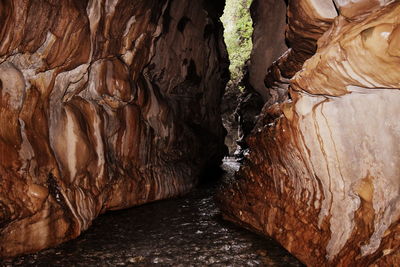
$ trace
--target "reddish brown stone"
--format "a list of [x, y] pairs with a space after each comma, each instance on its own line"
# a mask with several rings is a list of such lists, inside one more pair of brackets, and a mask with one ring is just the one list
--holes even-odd
[[[225, 149], [223, 143], [224, 133], [219, 112], [219, 106], [227, 76], [227, 57], [222, 38], [222, 28], [218, 19], [222, 12], [221, 1], [194, 1], [182, 0], [84, 1], [72, 0], [66, 1], [14, 0], [0, 3], [0, 167], [0, 256], [11, 256], [34, 251], [58, 244], [75, 237], [88, 228], [96, 217], [107, 210], [124, 208], [186, 193], [196, 184], [201, 169], [220, 161]], [[178, 24], [185, 17], [185, 25]]]
[[[249, 153], [235, 181], [228, 183], [218, 196], [221, 209], [226, 218], [253, 230], [274, 237], [289, 251], [309, 266], [398, 266], [400, 259], [399, 249], [400, 193], [399, 165], [400, 153], [398, 146], [400, 124], [397, 117], [400, 94], [399, 72], [400, 62], [398, 50], [399, 44], [400, 3], [396, 1], [390, 4], [380, 1], [365, 1], [364, 6], [357, 2], [353, 8], [369, 7], [365, 10], [338, 16], [328, 31], [319, 39], [316, 54], [307, 60], [291, 80], [290, 100], [270, 106], [265, 106], [256, 127], [248, 138]], [[289, 17], [298, 22], [303, 21], [303, 13], [291, 14], [289, 6]], [[308, 34], [306, 26], [302, 31], [294, 29], [294, 33], [304, 37]], [[296, 1], [303, 5], [317, 1]], [[353, 3], [345, 7], [340, 6], [341, 10], [352, 7]]]

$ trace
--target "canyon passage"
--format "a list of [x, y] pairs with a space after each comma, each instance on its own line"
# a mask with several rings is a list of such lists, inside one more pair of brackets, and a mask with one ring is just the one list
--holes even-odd
[[[224, 0], [92, 0], [80, 1], [11, 0], [0, 2], [0, 163], [0, 256], [6, 264], [40, 264], [37, 258], [59, 260], [57, 253], [68, 253], [68, 247], [79, 247], [95, 229], [97, 217], [99, 225], [121, 215], [121, 223], [132, 223], [128, 216], [151, 215], [151, 209], [183, 209], [187, 203], [193, 212], [202, 208], [213, 218], [208, 220], [206, 215], [193, 214], [188, 217], [165, 214], [157, 219], [160, 224], [174, 218], [189, 218], [195, 224], [194, 216], [204, 219], [210, 228], [182, 226], [184, 235], [194, 231], [227, 232], [218, 236], [232, 241], [226, 255], [212, 253], [225, 247], [211, 237], [204, 256], [187, 251], [190, 242], [182, 242], [182, 253], [187, 252], [189, 258], [171, 257], [154, 255], [145, 248], [134, 255], [120, 254], [123, 261], [107, 256], [108, 264], [215, 265], [258, 265], [287, 264], [314, 266], [397, 266], [400, 261], [400, 153], [399, 149], [400, 123], [397, 118], [400, 96], [400, 2], [391, 0], [288, 0], [254, 0], [244, 10], [251, 13], [252, 34], [248, 60], [241, 65], [241, 76], [234, 84], [235, 93], [230, 94], [228, 81], [237, 74], [230, 67], [235, 61], [227, 52], [221, 19], [225, 5]], [[234, 168], [229, 169], [217, 189], [195, 189], [211, 171], [217, 169], [229, 153], [235, 155]], [[257, 233], [258, 237], [224, 222], [221, 218]], [[139, 247], [146, 235], [139, 239], [132, 241]], [[88, 253], [88, 262], [100, 255]], [[224, 142], [227, 131], [224, 124], [230, 134], [226, 146]], [[238, 38], [238, 47], [243, 47], [243, 38]], [[274, 243], [273, 238], [293, 256]], [[219, 244], [212, 248], [211, 239]], [[156, 227], [147, 231], [163, 231]], [[243, 257], [235, 259], [234, 252]], [[171, 198], [165, 202], [150, 203]]]

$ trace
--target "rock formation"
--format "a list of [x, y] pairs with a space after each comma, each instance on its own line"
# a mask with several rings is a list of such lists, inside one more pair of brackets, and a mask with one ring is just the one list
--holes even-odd
[[238, 132], [238, 123], [237, 116], [235, 112], [237, 106], [239, 102], [239, 96], [242, 94], [237, 86], [231, 86], [227, 85], [225, 89], [225, 93], [222, 99], [221, 106], [221, 113], [223, 125], [227, 132], [225, 139], [225, 144], [229, 150], [228, 155], [233, 156], [237, 148]]
[[[239, 119], [239, 145], [242, 153], [248, 146], [245, 140], [256, 122], [256, 115], [261, 111], [260, 102], [266, 102], [264, 106], [268, 107], [277, 102], [285, 102], [288, 98], [288, 92], [289, 80], [295, 73], [301, 69], [303, 63], [315, 53], [317, 41], [328, 28], [337, 14], [333, 3], [326, 2], [321, 8], [315, 9], [313, 5], [318, 4], [305, 1], [292, 1], [287, 8], [283, 0], [274, 0], [264, 1], [254, 0], [251, 6], [251, 12], [254, 26], [253, 41], [254, 45], [251, 54], [248, 77], [244, 78], [245, 91], [237, 111]], [[286, 38], [284, 33], [287, 27]], [[286, 45], [290, 44], [290, 50]]]
[[289, 50], [269, 67], [265, 81], [273, 100], [268, 100], [252, 133], [247, 140], [250, 151], [236, 179], [228, 182], [219, 194], [218, 199], [225, 218], [276, 239], [288, 250], [306, 264], [312, 266], [397, 266], [400, 261], [400, 155], [398, 144], [400, 138], [400, 123], [396, 115], [399, 111], [400, 91], [400, 1], [333, 1], [289, 0], [287, 36]]
[[276, 60], [287, 50], [287, 46], [285, 42], [286, 14], [286, 6], [284, 1], [280, 0], [253, 0], [250, 10], [253, 23], [253, 33], [252, 37], [253, 45], [252, 52], [250, 58], [248, 84], [247, 88], [250, 86], [261, 95], [264, 101], [272, 98], [271, 94], [275, 93], [267, 89], [265, 85], [264, 80], [268, 67]]
[[221, 123], [219, 106], [228, 75], [228, 61], [222, 37], [222, 27], [218, 19], [223, 9], [223, 1], [155, 0], [134, 0], [130, 1], [112, 0], [66, 1], [15, 0], [0, 2], [0, 152], [0, 256], [10, 256], [34, 251], [58, 244], [75, 237], [88, 228], [98, 215], [108, 210], [120, 209], [185, 193], [195, 185], [201, 168], [220, 162], [226, 148], [223, 143], [225, 132]]

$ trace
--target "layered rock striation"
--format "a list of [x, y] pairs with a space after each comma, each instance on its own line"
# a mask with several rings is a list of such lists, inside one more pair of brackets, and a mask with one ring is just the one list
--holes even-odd
[[223, 10], [223, 1], [152, 0], [26, 1], [15, 0], [0, 2], [0, 163], [0, 256], [11, 256], [34, 251], [58, 244], [75, 237], [88, 228], [98, 215], [108, 210], [120, 209], [182, 194], [189, 191], [196, 183], [201, 169], [220, 161], [226, 148], [223, 143], [225, 132], [222, 126], [219, 107], [225, 84], [228, 78], [228, 61], [222, 37], [222, 27], [218, 19]]
[[[399, 111], [400, 89], [399, 69], [400, 65], [400, 3], [396, 1], [334, 1], [339, 14], [335, 17], [336, 10], [331, 1], [289, 1], [287, 38], [294, 47], [271, 66], [270, 72], [277, 74], [267, 86], [271, 90], [277, 90], [270, 84], [279, 85], [283, 73], [293, 73], [286, 99], [267, 102], [254, 130], [247, 140], [250, 152], [235, 181], [230, 181], [219, 195], [218, 200], [225, 217], [255, 231], [271, 236], [280, 242], [284, 247], [309, 266], [397, 266], [400, 261], [400, 177], [399, 169], [400, 155], [398, 144], [400, 137], [400, 124], [396, 116]], [[314, 23], [302, 23], [303, 19], [317, 14], [327, 19], [323, 24]], [[313, 55], [312, 40], [318, 41], [318, 48], [313, 56], [303, 64], [304, 55]], [[295, 36], [309, 39], [310, 43], [294, 44]], [[332, 25], [325, 28], [321, 27], [330, 20]], [[308, 35], [315, 32], [314, 37]]]
[[245, 92], [238, 106], [237, 111], [239, 122], [239, 145], [242, 153], [247, 148], [246, 139], [255, 123], [264, 103], [267, 108], [275, 103], [281, 103], [289, 99], [288, 91], [289, 81], [302, 66], [305, 61], [315, 54], [317, 46], [317, 41], [330, 26], [337, 13], [334, 4], [330, 1], [290, 1], [288, 7], [283, 0], [271, 0], [265, 1], [253, 0], [251, 7], [251, 12], [254, 30], [252, 38], [253, 44], [248, 72], [248, 76], [244, 77]]

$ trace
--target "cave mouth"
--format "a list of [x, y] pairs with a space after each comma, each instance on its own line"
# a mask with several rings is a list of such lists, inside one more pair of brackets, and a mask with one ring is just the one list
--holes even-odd
[[222, 102], [222, 119], [224, 127], [227, 129], [227, 135], [225, 139], [225, 143], [229, 151], [229, 156], [233, 156], [237, 148], [236, 140], [239, 140], [238, 131], [238, 124], [235, 111], [239, 103], [239, 96], [244, 90], [243, 82], [247, 69], [247, 63], [250, 57], [253, 45], [252, 43], [253, 25], [250, 11], [250, 7], [253, 1], [251, 0], [226, 0], [224, 11], [221, 18], [224, 28], [224, 39], [229, 57], [230, 63], [229, 70], [231, 75], [226, 87], [225, 93]]

